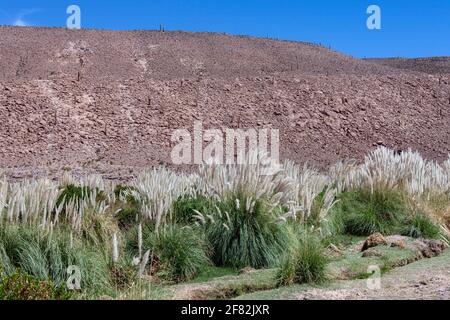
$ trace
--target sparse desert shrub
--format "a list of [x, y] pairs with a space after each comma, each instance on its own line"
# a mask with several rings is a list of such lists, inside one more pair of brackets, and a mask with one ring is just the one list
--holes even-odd
[[339, 225], [342, 233], [354, 235], [365, 236], [378, 232], [386, 235], [398, 232], [400, 227], [410, 213], [410, 209], [402, 193], [392, 189], [377, 189], [373, 191], [366, 189], [358, 189], [351, 191], [342, 193], [339, 197], [340, 201], [336, 206], [334, 214], [335, 224]]
[[57, 287], [50, 281], [40, 280], [17, 269], [13, 274], [4, 276], [0, 278], [0, 300], [65, 300], [70, 299], [71, 295], [65, 288], [64, 286]]
[[327, 279], [325, 271], [327, 260], [323, 252], [323, 247], [319, 239], [312, 235], [308, 234], [302, 234], [299, 238], [295, 245], [291, 249], [286, 252], [279, 269], [277, 277], [277, 281], [279, 285], [289, 285], [295, 283], [301, 284], [304, 283], [320, 283]]
[[198, 220], [194, 217], [198, 214], [195, 212], [199, 212], [209, 214], [210, 211], [215, 210], [212, 200], [205, 196], [200, 195], [196, 196], [191, 196], [187, 195], [185, 196], [181, 196], [173, 203], [172, 210], [172, 222], [180, 224], [192, 224]]
[[165, 280], [179, 282], [191, 279], [197, 275], [202, 270], [212, 263], [208, 257], [210, 249], [204, 236], [199, 228], [169, 224], [161, 227], [158, 233], [154, 232], [145, 232], [148, 234], [144, 238], [144, 248], [151, 251], [151, 257], [149, 263], [152, 268], [155, 260], [159, 263], [156, 269], [156, 275]]
[[276, 212], [279, 207], [273, 208], [262, 198], [255, 200], [243, 192], [239, 192], [229, 196], [217, 205], [215, 212], [211, 215], [207, 215], [203, 214], [202, 219], [209, 240], [213, 248], [213, 260], [216, 265], [240, 268], [247, 267], [260, 268], [270, 266], [277, 262], [287, 244], [290, 242], [290, 234], [287, 230], [287, 225]]

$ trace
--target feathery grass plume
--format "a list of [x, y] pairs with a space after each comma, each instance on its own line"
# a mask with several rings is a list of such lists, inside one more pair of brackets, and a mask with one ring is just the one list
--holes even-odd
[[47, 179], [39, 179], [37, 180], [27, 180], [17, 183], [8, 183], [5, 179], [1, 183], [2, 185], [0, 191], [1, 193], [2, 209], [1, 222], [16, 223], [39, 226], [47, 229], [52, 221], [52, 212], [57, 200], [58, 188], [56, 184]]
[[222, 165], [214, 161], [206, 165], [200, 166], [199, 173], [201, 180], [200, 191], [216, 201], [216, 205], [208, 212], [202, 212], [196, 209], [196, 217], [204, 226], [207, 236], [213, 247], [213, 259], [216, 264], [237, 267], [265, 267], [273, 264], [280, 255], [288, 238], [285, 228], [285, 222], [286, 208], [293, 206], [294, 192], [293, 180], [285, 175], [282, 170], [268, 176], [263, 154], [251, 149], [243, 158], [243, 163]]
[[430, 194], [441, 194], [450, 192], [450, 172], [447, 167], [448, 163], [444, 163], [442, 166], [433, 161], [427, 161], [422, 158], [419, 153], [410, 150], [402, 152], [399, 154], [385, 147], [380, 147], [367, 155], [363, 164], [348, 173], [346, 177], [345, 187], [348, 189], [366, 187], [372, 190], [377, 189], [398, 189], [403, 190], [414, 196], [427, 196]]
[[177, 174], [165, 168], [160, 168], [142, 172], [136, 179], [132, 181], [131, 185], [133, 189], [130, 193], [140, 204], [143, 216], [145, 218], [156, 222], [156, 230], [158, 230], [160, 224], [168, 221], [167, 215], [169, 215], [173, 202], [182, 195], [194, 194], [194, 186], [197, 180], [197, 175]]
[[239, 164], [229, 164], [223, 165], [213, 161], [207, 165], [201, 165], [199, 168], [200, 184], [199, 188], [203, 194], [214, 197], [217, 199], [224, 198], [228, 195], [239, 192], [244, 192], [252, 196], [254, 200], [264, 198], [274, 207], [281, 205], [290, 205], [293, 197], [292, 193], [294, 192], [292, 179], [283, 174], [282, 170], [272, 174], [267, 174], [267, 169], [265, 161], [265, 155], [257, 150], [250, 150], [243, 159], [243, 163]]
[[143, 241], [142, 224], [143, 223], [139, 223], [138, 228], [138, 249], [139, 259], [142, 259]]
[[119, 258], [119, 251], [118, 244], [117, 233], [114, 233], [112, 239], [112, 259], [114, 263], [118, 262]]
[[335, 203], [335, 198], [337, 190], [334, 186], [330, 177], [319, 172], [309, 167], [305, 164], [302, 168], [290, 161], [286, 161], [284, 168], [285, 175], [294, 181], [293, 186], [293, 202], [295, 205], [291, 207], [290, 211], [295, 219], [302, 223], [307, 223], [318, 226], [322, 220], [326, 217]]

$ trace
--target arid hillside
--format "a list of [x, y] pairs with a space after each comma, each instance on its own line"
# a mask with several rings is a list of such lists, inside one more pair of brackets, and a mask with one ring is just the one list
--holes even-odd
[[406, 70], [422, 72], [432, 74], [442, 74], [440, 75], [450, 74], [450, 57], [432, 57], [428, 58], [417, 58], [413, 59], [397, 58], [375, 59], [365, 59], [369, 62], [373, 62], [387, 66]]
[[142, 31], [111, 31], [89, 30], [70, 31], [65, 29], [0, 27], [0, 167], [5, 167], [16, 177], [49, 171], [53, 173], [69, 168], [103, 173], [112, 178], [125, 177], [135, 168], [164, 164], [170, 165], [171, 135], [175, 129], [186, 128], [192, 130], [195, 121], [202, 121], [205, 128], [272, 128], [280, 130], [282, 158], [324, 166], [344, 158], [360, 158], [377, 144], [401, 150], [411, 148], [432, 159], [445, 160], [450, 150], [450, 71], [448, 59], [442, 64], [434, 59], [406, 60], [359, 60], [312, 44], [205, 33]]

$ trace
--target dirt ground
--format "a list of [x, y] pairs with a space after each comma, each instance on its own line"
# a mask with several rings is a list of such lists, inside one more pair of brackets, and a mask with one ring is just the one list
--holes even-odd
[[436, 300], [450, 300], [450, 250], [447, 249], [441, 256], [429, 259], [424, 259], [396, 269], [383, 275], [381, 278], [380, 289], [368, 289], [367, 280], [338, 281], [328, 286], [321, 288], [316, 288], [297, 286], [290, 287], [261, 292], [240, 296], [239, 299], [283, 299], [306, 300], [372, 300], [376, 299], [423, 300], [431, 299]]

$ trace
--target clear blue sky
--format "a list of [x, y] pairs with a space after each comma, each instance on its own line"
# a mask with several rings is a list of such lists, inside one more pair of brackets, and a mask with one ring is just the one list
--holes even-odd
[[[272, 0], [126, 0], [122, 1], [88, 0], [2, 0], [0, 4], [0, 24], [21, 24], [37, 26], [65, 26], [67, 16], [66, 9], [69, 4], [78, 4], [82, 10], [82, 28], [117, 29], [158, 29], [161, 23], [167, 30], [177, 30], [223, 32], [320, 43], [346, 53], [359, 57], [371, 57], [402, 56], [409, 57], [450, 55], [450, 0]], [[366, 26], [367, 15], [366, 10], [370, 4], [380, 5], [382, 12], [382, 30], [368, 30]]]

